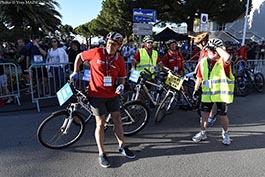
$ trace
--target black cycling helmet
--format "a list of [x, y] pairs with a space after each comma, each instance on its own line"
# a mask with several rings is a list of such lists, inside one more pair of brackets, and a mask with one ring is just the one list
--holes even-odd
[[143, 40], [144, 43], [149, 42], [153, 42], [154, 40], [154, 38], [152, 36], [148, 35], [144, 37]]
[[106, 38], [106, 40], [109, 40], [117, 42], [119, 45], [122, 45], [123, 41], [123, 37], [120, 33], [114, 32], [109, 32], [109, 33]]

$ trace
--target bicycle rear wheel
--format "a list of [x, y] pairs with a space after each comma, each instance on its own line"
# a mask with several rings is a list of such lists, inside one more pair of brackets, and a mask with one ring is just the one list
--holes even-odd
[[84, 124], [83, 120], [78, 114], [74, 114], [74, 115], [73, 119], [70, 118], [68, 113], [66, 110], [63, 110], [53, 113], [44, 120], [40, 125], [37, 131], [37, 137], [39, 142], [44, 146], [48, 148], [54, 149], [58, 149], [66, 147], [74, 143], [80, 138], [84, 131]]
[[121, 110], [121, 114], [123, 127], [124, 131], [124, 135], [128, 135], [127, 136], [135, 134], [143, 129], [146, 125], [149, 119], [149, 115], [150, 115], [147, 107], [144, 103], [138, 100], [134, 101], [132, 101], [125, 103]]
[[250, 89], [251, 89], [246, 78], [243, 76], [238, 76], [237, 78], [236, 76], [235, 83], [235, 87], [234, 92], [236, 96], [242, 96], [242, 97], [246, 96], [250, 93]]
[[260, 73], [256, 73], [254, 76], [254, 80], [255, 88], [257, 92], [262, 93], [264, 89], [264, 76]]
[[159, 105], [155, 114], [155, 123], [160, 123], [164, 117], [165, 117], [167, 113], [170, 109], [171, 105], [171, 101], [173, 97], [173, 94], [171, 93], [169, 93], [163, 100]]

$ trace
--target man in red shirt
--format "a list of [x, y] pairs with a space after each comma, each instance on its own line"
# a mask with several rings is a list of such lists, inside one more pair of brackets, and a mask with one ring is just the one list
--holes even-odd
[[183, 75], [183, 67], [184, 59], [181, 52], [177, 48], [177, 41], [173, 39], [167, 41], [168, 51], [163, 57], [163, 58], [162, 62], [165, 67], [167, 67], [172, 70], [177, 72], [179, 75]]
[[[118, 94], [124, 89], [125, 80], [126, 76], [126, 72], [124, 60], [122, 56], [117, 52], [120, 48], [123, 42], [123, 36], [120, 34], [115, 32], [111, 32], [106, 36], [107, 42], [106, 47], [102, 48], [95, 48], [81, 53], [77, 55], [74, 66], [74, 72], [70, 76], [70, 78], [76, 78], [79, 68], [82, 62], [88, 61], [90, 65], [90, 71], [91, 75], [88, 92], [89, 94], [89, 102], [91, 106], [92, 111], [96, 119], [96, 123], [95, 136], [99, 152], [99, 162], [101, 166], [106, 168], [110, 166], [110, 164], [105, 152], [104, 147], [104, 126], [107, 114], [111, 112], [112, 119], [114, 123], [114, 132], [119, 145], [119, 151], [124, 155], [129, 158], [133, 158], [136, 156], [125, 146], [124, 139], [123, 130], [120, 111]], [[116, 89], [115, 85], [116, 81], [120, 84]]]

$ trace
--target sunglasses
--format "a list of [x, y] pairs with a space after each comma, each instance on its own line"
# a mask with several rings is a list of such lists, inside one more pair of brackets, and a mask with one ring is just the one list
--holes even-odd
[[57, 43], [57, 41], [55, 40], [53, 40], [52, 43]]

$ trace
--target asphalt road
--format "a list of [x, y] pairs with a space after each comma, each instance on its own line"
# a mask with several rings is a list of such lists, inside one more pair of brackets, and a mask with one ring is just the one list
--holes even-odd
[[135, 153], [137, 157], [133, 160], [125, 158], [117, 152], [117, 143], [110, 128], [106, 133], [105, 145], [111, 164], [111, 168], [106, 169], [101, 167], [98, 163], [97, 149], [93, 135], [94, 127], [94, 122], [86, 126], [86, 132], [76, 144], [62, 150], [52, 150], [42, 147], [38, 142], [36, 138], [36, 133], [39, 123], [52, 111], [58, 109], [57, 107], [47, 108], [43, 108], [39, 114], [34, 110], [15, 112], [0, 113], [0, 128], [1, 132], [0, 141], [0, 177], [94, 177], [98, 176], [103, 177], [124, 177], [138, 176], [143, 177], [174, 177], [178, 176], [185, 177], [264, 177], [265, 169], [265, 143], [264, 139], [265, 129], [265, 111], [264, 107], [265, 99], [265, 94], [253, 94], [243, 98], [236, 98], [234, 103], [229, 106], [230, 130], [230, 135], [233, 140], [231, 146], [226, 146], [222, 145], [220, 122], [218, 122], [212, 127], [208, 128], [208, 140], [196, 144], [191, 141], [192, 136], [199, 131], [199, 120], [195, 112], [176, 111], [171, 115], [165, 118], [160, 125], [155, 125], [152, 118], [147, 127], [136, 135], [126, 138], [127, 142]]

